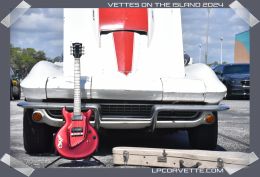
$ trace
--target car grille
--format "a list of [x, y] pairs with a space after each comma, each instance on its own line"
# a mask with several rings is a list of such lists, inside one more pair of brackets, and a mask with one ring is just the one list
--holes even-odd
[[[153, 105], [151, 104], [101, 104], [100, 106], [100, 110], [101, 118], [108, 118], [110, 117], [115, 119], [128, 118], [151, 118], [153, 113]], [[201, 112], [189, 111], [160, 111], [158, 114], [157, 120], [161, 121], [178, 120], [194, 120], [200, 116]], [[50, 117], [58, 119], [63, 119], [62, 113], [62, 109], [47, 109], [46, 112]], [[94, 120], [94, 114], [92, 114], [92, 116], [90, 120]], [[71, 111], [73, 110], [68, 110]]]
[[153, 105], [137, 104], [101, 104], [101, 115], [104, 116], [116, 116], [133, 117], [151, 117]]
[[250, 81], [248, 80], [242, 80], [241, 83], [243, 86], [250, 86]]
[[162, 120], [166, 121], [171, 120], [195, 120], [200, 114], [200, 112], [190, 111], [162, 111], [158, 113], [158, 115], [157, 120], [161, 120], [162, 122]]
[[[123, 118], [129, 117], [130, 118], [151, 118], [153, 113], [153, 105], [144, 105], [128, 104], [124, 105], [124, 104], [117, 105], [111, 104], [113, 105], [107, 104], [105, 105], [101, 105], [101, 111], [102, 117], [112, 117], [112, 115], [115, 119], [116, 117]], [[200, 114], [200, 112], [190, 111], [162, 111], [158, 113], [157, 121], [158, 120], [162, 121], [173, 120], [188, 120], [186, 119], [192, 120], [196, 119]]]

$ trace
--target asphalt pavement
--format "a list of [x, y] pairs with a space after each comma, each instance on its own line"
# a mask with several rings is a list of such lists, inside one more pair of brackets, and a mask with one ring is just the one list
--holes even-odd
[[[34, 168], [72, 167], [83, 168], [99, 168], [104, 166], [98, 162], [92, 159], [74, 161], [63, 159], [56, 160], [58, 156], [51, 154], [46, 154], [30, 155], [26, 153], [23, 147], [23, 135], [22, 131], [23, 117], [23, 109], [17, 106], [18, 101], [10, 101], [10, 123], [11, 127], [10, 136], [10, 155], [30, 166]], [[225, 100], [222, 102], [230, 106], [230, 110], [221, 112], [219, 114], [219, 127], [218, 146], [216, 150], [223, 151], [232, 151], [249, 152], [249, 113], [249, 100]], [[188, 137], [186, 131], [179, 131], [171, 134], [151, 136], [152, 135], [134, 134], [128, 134], [126, 135], [121, 133], [117, 134], [104, 135], [101, 138], [99, 149], [97, 153], [95, 153], [94, 157], [104, 163], [106, 167], [114, 167], [112, 161], [112, 148], [118, 146], [152, 147], [157, 148], [166, 148], [189, 149]]]

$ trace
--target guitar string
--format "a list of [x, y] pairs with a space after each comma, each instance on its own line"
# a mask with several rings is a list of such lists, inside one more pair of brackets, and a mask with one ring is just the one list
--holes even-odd
[[75, 58], [74, 63], [74, 116], [80, 116], [81, 114], [81, 101], [80, 84], [80, 60], [79, 58]]

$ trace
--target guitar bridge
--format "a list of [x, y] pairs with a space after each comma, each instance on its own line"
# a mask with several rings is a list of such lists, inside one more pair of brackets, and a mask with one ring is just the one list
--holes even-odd
[[83, 133], [71, 133], [72, 138], [73, 137], [78, 136], [83, 136]]

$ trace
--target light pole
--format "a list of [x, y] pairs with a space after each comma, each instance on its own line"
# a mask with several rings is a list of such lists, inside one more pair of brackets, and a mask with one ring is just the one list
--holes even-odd
[[199, 44], [200, 51], [199, 52], [199, 63], [201, 63], [201, 58], [202, 50], [202, 46], [203, 45]]
[[208, 60], [208, 36], [209, 26], [209, 22], [210, 10], [212, 9], [208, 8], [208, 13], [207, 22], [206, 37], [206, 43], [205, 58], [205, 64], [207, 64]]
[[220, 37], [220, 42], [221, 46], [219, 47], [221, 47], [220, 56], [221, 54], [220, 59], [220, 64], [224, 63], [223, 62], [223, 52], [222, 48], [223, 44], [223, 37]]

